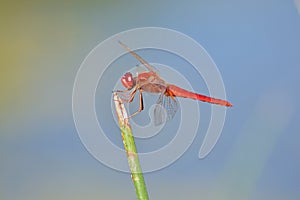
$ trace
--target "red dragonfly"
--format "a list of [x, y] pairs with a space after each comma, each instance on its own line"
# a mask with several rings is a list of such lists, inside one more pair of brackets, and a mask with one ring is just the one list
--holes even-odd
[[138, 111], [137, 111], [130, 116], [131, 117], [139, 113], [144, 109], [143, 102], [143, 92], [154, 93], [160, 94], [155, 107], [154, 112], [154, 121], [155, 125], [161, 125], [165, 120], [169, 120], [173, 118], [179, 106], [176, 97], [188, 98], [201, 101], [219, 105], [223, 106], [232, 107], [233, 105], [229, 102], [225, 100], [214, 98], [207, 96], [188, 91], [175, 85], [168, 83], [160, 77], [157, 71], [149, 64], [137, 54], [124, 44], [119, 41], [120, 45], [122, 46], [143, 65], [149, 70], [149, 71], [140, 73], [135, 77], [129, 72], [125, 73], [121, 78], [121, 82], [126, 89], [127, 90], [117, 90], [118, 93], [124, 96], [129, 95], [125, 98], [120, 98], [125, 102], [131, 103], [136, 95], [137, 91], [139, 91], [139, 99], [140, 103]]

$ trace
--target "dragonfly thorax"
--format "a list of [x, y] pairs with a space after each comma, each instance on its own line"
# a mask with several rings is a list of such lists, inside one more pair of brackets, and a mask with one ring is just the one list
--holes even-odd
[[128, 89], [129, 89], [133, 88], [135, 84], [135, 80], [132, 75], [132, 73], [128, 72], [124, 74], [121, 78], [121, 82], [125, 88], [126, 87]]

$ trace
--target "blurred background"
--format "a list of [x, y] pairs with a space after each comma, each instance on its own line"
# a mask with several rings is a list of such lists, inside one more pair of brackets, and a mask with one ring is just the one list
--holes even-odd
[[[42, 1], [1, 1], [0, 12], [1, 29], [0, 34], [0, 174], [0, 200], [73, 199], [135, 199], [135, 193], [129, 174], [117, 172], [101, 164], [86, 151], [77, 134], [72, 115], [72, 89], [76, 74], [84, 58], [98, 43], [119, 32], [138, 27], [155, 26], [177, 30], [193, 38], [206, 49], [219, 68], [225, 84], [228, 99], [235, 104], [233, 108], [227, 111], [227, 117], [221, 138], [209, 156], [202, 160], [198, 160], [198, 152], [204, 136], [199, 134], [187, 152], [177, 161], [165, 169], [144, 175], [150, 199], [216, 199], [220, 200], [263, 199], [276, 199], [295, 200], [300, 199], [300, 119], [299, 115], [300, 35], [300, 4], [298, 0], [268, 0], [260, 1], [230, 0], [226, 1], [202, 0], [200, 1], [151, 1], [147, 2], [133, 1], [129, 2], [121, 1]], [[205, 108], [211, 108], [205, 104]]]

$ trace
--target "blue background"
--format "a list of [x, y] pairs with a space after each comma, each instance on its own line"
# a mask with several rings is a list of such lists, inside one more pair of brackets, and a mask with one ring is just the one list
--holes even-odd
[[229, 109], [221, 138], [209, 156], [202, 160], [198, 160], [198, 153], [203, 137], [197, 137], [189, 150], [177, 162], [165, 169], [145, 175], [148, 191], [151, 199], [251, 199], [278, 199], [295, 200], [300, 198], [300, 133], [299, 116], [300, 32], [300, 16], [296, 1], [282, 0], [247, 1], [243, 0], [215, 1], [201, 1], [155, 1], [143, 2], [75, 1], [71, 3], [64, 1], [41, 2], [37, 1], [3, 2], [0, 9], [1, 30], [0, 35], [0, 87], [1, 91], [0, 110], [0, 199], [10, 200], [19, 199], [74, 199], [135, 199], [135, 193], [129, 174], [118, 172], [102, 165], [87, 152], [77, 135], [72, 116], [72, 90], [77, 70], [85, 57], [98, 43], [119, 32], [136, 27], [155, 26], [173, 29], [184, 33], [199, 42], [208, 52], [219, 68], [225, 84], [228, 99], [233, 102], [235, 108]]

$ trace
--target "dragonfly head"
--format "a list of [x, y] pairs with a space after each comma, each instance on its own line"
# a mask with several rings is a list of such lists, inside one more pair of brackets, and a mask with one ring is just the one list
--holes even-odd
[[132, 75], [132, 73], [128, 72], [124, 74], [121, 78], [121, 82], [125, 88], [126, 87], [128, 89], [129, 89], [133, 88], [135, 84], [135, 80]]

